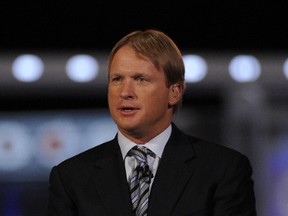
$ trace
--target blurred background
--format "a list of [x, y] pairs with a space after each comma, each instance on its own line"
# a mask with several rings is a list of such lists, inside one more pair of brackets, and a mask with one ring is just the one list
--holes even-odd
[[110, 50], [119, 39], [131, 31], [152, 28], [164, 31], [174, 40], [182, 51], [185, 63], [187, 88], [184, 96], [183, 107], [175, 117], [175, 121], [181, 129], [192, 135], [233, 148], [247, 155], [253, 167], [258, 216], [288, 216], [288, 78], [287, 7], [285, 3], [244, 1], [176, 1], [121, 1], [101, 0], [92, 3], [82, 2], [0, 2], [0, 216], [44, 216], [47, 203], [49, 173], [52, 166], [69, 157], [101, 143], [114, 137], [116, 129], [107, 109], [107, 76], [106, 72], [107, 60]]

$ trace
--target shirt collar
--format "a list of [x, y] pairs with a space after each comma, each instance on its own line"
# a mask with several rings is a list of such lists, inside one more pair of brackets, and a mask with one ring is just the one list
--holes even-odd
[[[171, 134], [172, 128], [170, 124], [165, 130], [155, 137], [146, 143], [144, 145], [156, 154], [157, 157], [161, 158], [164, 148]], [[129, 150], [135, 146], [136, 145], [138, 145], [127, 138], [118, 130], [118, 134], [117, 137], [118, 141], [121, 151], [123, 159], [124, 160]]]

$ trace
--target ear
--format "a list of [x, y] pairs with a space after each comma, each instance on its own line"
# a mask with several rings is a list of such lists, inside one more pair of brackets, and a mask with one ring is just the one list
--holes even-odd
[[181, 99], [183, 91], [183, 85], [180, 83], [174, 83], [176, 84], [172, 84], [169, 88], [170, 88], [169, 95], [169, 105], [172, 106], [173, 106], [178, 103]]

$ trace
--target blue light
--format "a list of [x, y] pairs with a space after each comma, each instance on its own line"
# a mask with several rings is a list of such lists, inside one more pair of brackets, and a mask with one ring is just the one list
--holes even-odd
[[77, 82], [88, 82], [94, 79], [98, 74], [99, 66], [97, 60], [91, 56], [87, 55], [78, 55], [71, 57], [68, 61], [66, 67], [66, 72], [69, 78], [74, 81]]
[[185, 78], [186, 82], [192, 82], [190, 83], [199, 82], [202, 80], [203, 80], [207, 73], [207, 65], [205, 60], [201, 57], [197, 55], [184, 55], [183, 58], [184, 63], [185, 67]]
[[32, 145], [32, 141], [31, 136], [27, 127], [23, 124], [18, 123], [10, 121], [6, 121], [4, 122], [0, 122], [0, 170], [7, 170], [14, 171], [19, 170], [29, 163], [33, 152]]
[[248, 82], [252, 82], [256, 81], [259, 77], [261, 72], [261, 69], [259, 61], [253, 56], [249, 55], [239, 55], [235, 57], [234, 57], [230, 63], [229, 66], [229, 72], [232, 78], [236, 81], [242, 83]]
[[8, 183], [8, 185], [4, 187], [4, 192], [3, 194], [4, 198], [3, 202], [4, 202], [3, 216], [17, 216], [21, 215], [22, 210], [21, 207], [21, 194], [19, 186], [15, 185], [16, 184], [10, 185]]
[[28, 82], [32, 82], [37, 80], [42, 76], [44, 69], [44, 65], [41, 59], [34, 55], [26, 54], [18, 57], [14, 60], [12, 67], [12, 72], [15, 78], [19, 80], [19, 81]]

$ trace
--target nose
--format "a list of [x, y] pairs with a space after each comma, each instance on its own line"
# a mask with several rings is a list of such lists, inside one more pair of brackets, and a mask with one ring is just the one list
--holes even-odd
[[125, 80], [125, 82], [123, 82], [120, 95], [121, 95], [122, 98], [127, 99], [132, 99], [136, 97], [135, 90], [132, 82], [128, 80]]

